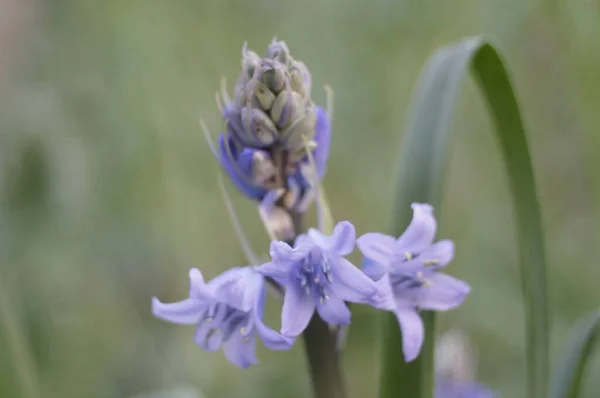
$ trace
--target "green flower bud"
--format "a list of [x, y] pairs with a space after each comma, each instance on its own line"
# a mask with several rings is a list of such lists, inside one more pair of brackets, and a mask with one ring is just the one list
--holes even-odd
[[259, 148], [268, 146], [274, 143], [279, 135], [276, 127], [266, 114], [257, 108], [249, 107], [244, 107], [241, 111], [241, 120], [246, 140]]
[[274, 37], [267, 50], [266, 57], [270, 59], [276, 60], [285, 65], [287, 65], [291, 58], [289, 52], [289, 50], [285, 42], [276, 40], [278, 39]]
[[272, 119], [279, 128], [286, 128], [298, 117], [296, 116], [303, 112], [306, 101], [299, 93], [289, 90], [285, 90], [278, 94], [272, 106], [270, 114]]
[[256, 71], [255, 78], [264, 83], [273, 93], [278, 94], [284, 89], [287, 79], [285, 66], [275, 61], [264, 59]]
[[296, 151], [305, 154], [306, 150], [305, 139], [309, 144], [309, 146], [315, 135], [315, 130], [317, 118], [316, 115], [316, 108], [311, 104], [286, 130], [281, 133], [281, 139], [285, 148], [291, 151]]
[[309, 72], [307, 68], [303, 62], [294, 60], [291, 67], [289, 71], [290, 79], [290, 83], [292, 90], [297, 92], [308, 98], [310, 96], [311, 84], [311, 77]]
[[254, 106], [259, 105], [262, 109], [266, 111], [270, 110], [272, 106], [275, 99], [275, 94], [272, 93], [265, 84], [255, 79], [252, 79], [247, 83], [245, 92], [247, 97], [247, 101]]

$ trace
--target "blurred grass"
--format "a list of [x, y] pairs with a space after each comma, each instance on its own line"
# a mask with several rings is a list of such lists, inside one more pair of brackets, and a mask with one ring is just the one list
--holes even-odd
[[[216, 133], [222, 125], [213, 100], [221, 75], [233, 83], [238, 69], [241, 45], [246, 39], [252, 49], [262, 53], [274, 34], [287, 41], [294, 55], [307, 63], [313, 76], [313, 98], [324, 104], [323, 84], [332, 84], [336, 97], [333, 145], [326, 185], [335, 218], [353, 220], [359, 232], [383, 230], [388, 226], [393, 171], [412, 87], [427, 56], [437, 47], [467, 35], [484, 33], [496, 38], [506, 56], [531, 134], [530, 140], [547, 232], [555, 355], [574, 320], [600, 304], [598, 255], [600, 182], [596, 176], [600, 165], [600, 4], [594, 0], [540, 2], [525, 0], [396, 1], [310, 0], [305, 2], [253, 0], [203, 1], [41, 1], [0, 92], [0, 270], [3, 283], [31, 349], [42, 397], [125, 397], [192, 385], [209, 397], [305, 397], [310, 392], [300, 343], [289, 354], [259, 350], [260, 366], [244, 371], [230, 366], [220, 354], [206, 354], [192, 343], [193, 329], [165, 324], [150, 317], [150, 296], [176, 301], [187, 293], [187, 268], [198, 265], [210, 277], [230, 266], [244, 264], [216, 184], [216, 167], [197, 123], [201, 114]], [[458, 106], [457, 130], [440, 235], [457, 241], [457, 257], [451, 269], [475, 287], [464, 307], [441, 317], [441, 326], [463, 327], [479, 346], [481, 379], [510, 397], [519, 397], [524, 388], [524, 339], [512, 215], [505, 178], [492, 135], [480, 133], [491, 126], [472, 86]], [[373, 396], [376, 381], [377, 325], [370, 309], [356, 307], [345, 360], [352, 397]], [[0, 330], [0, 397], [21, 396], [4, 330]], [[253, 206], [234, 194], [236, 205], [255, 249], [266, 253], [267, 240]], [[600, 395], [600, 382], [587, 380], [584, 397]], [[269, 319], [278, 326], [277, 304], [269, 302]], [[600, 371], [597, 357], [590, 375]]]

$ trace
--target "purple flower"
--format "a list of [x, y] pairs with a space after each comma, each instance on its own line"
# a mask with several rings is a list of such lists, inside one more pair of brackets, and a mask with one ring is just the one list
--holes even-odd
[[344, 257], [353, 251], [355, 240], [355, 229], [351, 223], [345, 221], [337, 224], [331, 236], [327, 236], [315, 229], [310, 229], [306, 235], [300, 235], [296, 240], [293, 248], [283, 242], [276, 241], [271, 244], [270, 251], [272, 261], [257, 268], [258, 271], [272, 278], [286, 288], [282, 313], [282, 334], [289, 336], [297, 336], [303, 332], [316, 309], [322, 319], [330, 324], [337, 325], [349, 324], [351, 315], [344, 301], [357, 302], [367, 302], [377, 291], [377, 285]]
[[454, 252], [454, 245], [449, 239], [433, 243], [436, 231], [436, 221], [433, 215], [433, 208], [427, 204], [413, 204], [414, 217], [407, 229], [398, 239], [380, 233], [368, 233], [358, 238], [357, 244], [365, 259], [363, 270], [369, 277], [377, 282], [380, 289], [378, 294], [371, 303], [378, 308], [393, 311], [398, 319], [403, 337], [403, 349], [406, 361], [413, 361], [420, 351], [424, 334], [422, 321], [418, 313], [419, 309], [442, 311], [453, 309], [460, 305], [471, 289], [466, 283], [437, 271], [452, 260]]
[[190, 270], [190, 285], [189, 298], [175, 303], [162, 303], [154, 296], [152, 303], [152, 311], [154, 316], [175, 324], [196, 324], [195, 342], [207, 351], [214, 352], [223, 346], [227, 360], [244, 369], [258, 362], [255, 355], [256, 337], [259, 336], [267, 347], [274, 350], [288, 350], [295, 340], [277, 333], [262, 322], [265, 294], [264, 278], [251, 267], [239, 267], [228, 270], [206, 284], [200, 271], [195, 268]]

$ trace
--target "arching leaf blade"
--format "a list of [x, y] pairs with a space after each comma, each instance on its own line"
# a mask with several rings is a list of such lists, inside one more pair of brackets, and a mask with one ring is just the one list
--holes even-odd
[[[434, 206], [439, 217], [450, 148], [454, 107], [459, 99], [462, 80], [469, 70], [473, 72], [493, 120], [498, 143], [504, 159], [514, 205], [521, 277], [526, 319], [528, 382], [528, 396], [532, 398], [544, 398], [547, 382], [549, 341], [544, 248], [540, 208], [538, 203], [532, 164], [520, 111], [510, 80], [501, 60], [493, 46], [480, 38], [469, 38], [439, 50], [428, 60], [415, 90], [410, 118], [402, 144], [392, 229], [392, 234], [399, 235], [409, 223], [412, 215], [410, 204], [414, 202], [428, 202]], [[435, 318], [434, 313], [422, 312], [426, 333], [426, 338], [421, 356], [411, 363], [405, 363], [402, 354], [399, 328], [392, 314], [385, 314], [383, 337], [382, 366], [379, 398], [402, 397], [431, 398], [433, 394], [434, 374], [434, 340]]]

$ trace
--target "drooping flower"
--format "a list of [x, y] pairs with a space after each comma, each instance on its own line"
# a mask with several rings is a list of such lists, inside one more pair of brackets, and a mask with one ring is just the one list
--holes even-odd
[[413, 218], [407, 229], [398, 239], [380, 233], [368, 233], [357, 239], [357, 244], [364, 257], [363, 272], [377, 282], [380, 290], [372, 304], [381, 309], [393, 311], [398, 319], [402, 334], [405, 359], [411, 361], [416, 358], [422, 345], [424, 332], [419, 310], [447, 311], [460, 305], [471, 289], [466, 283], [438, 271], [452, 260], [454, 252], [454, 243], [448, 240], [444, 240], [433, 243], [437, 226], [432, 206], [425, 204], [413, 204]]
[[[293, 59], [285, 42], [274, 39], [268, 48], [264, 59], [244, 46], [242, 52], [242, 69], [237, 79], [234, 98], [229, 100], [227, 93], [222, 93], [224, 104], [221, 105], [222, 115], [226, 123], [226, 130], [220, 134], [216, 157], [234, 185], [247, 197], [260, 202], [270, 191], [284, 189], [285, 199], [277, 203], [286, 209], [301, 213], [306, 210], [307, 199], [312, 197], [314, 189], [311, 178], [314, 173], [321, 180], [325, 175], [330, 143], [330, 127], [325, 110], [313, 103], [310, 96], [311, 86], [311, 76], [303, 62]], [[316, 170], [311, 173], [307, 151], [311, 152]]]
[[351, 314], [345, 302], [368, 302], [377, 292], [377, 285], [344, 257], [352, 252], [355, 244], [355, 229], [350, 222], [345, 221], [337, 224], [331, 236], [327, 236], [315, 229], [310, 229], [307, 234], [298, 236], [292, 249], [286, 242], [275, 241], [271, 243], [270, 252], [272, 261], [257, 268], [258, 272], [270, 277], [286, 288], [282, 313], [282, 326], [281, 333], [287, 336], [296, 336], [303, 332], [313, 315], [315, 309], [323, 320], [332, 325], [349, 325]]
[[295, 340], [278, 333], [264, 324], [262, 320], [266, 290], [264, 284], [264, 278], [251, 267], [238, 267], [226, 271], [206, 284], [201, 273], [196, 267], [189, 271], [190, 289], [188, 298], [175, 303], [162, 303], [155, 296], [152, 301], [152, 311], [154, 316], [172, 323], [196, 325], [195, 342], [206, 351], [215, 352], [222, 346], [228, 360], [238, 366], [245, 368], [258, 362], [255, 355], [256, 337], [258, 336], [268, 348], [275, 350], [288, 350]]

